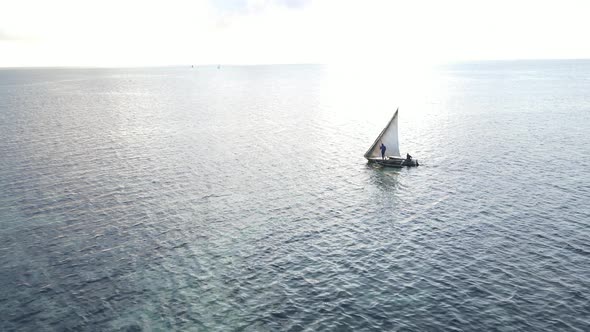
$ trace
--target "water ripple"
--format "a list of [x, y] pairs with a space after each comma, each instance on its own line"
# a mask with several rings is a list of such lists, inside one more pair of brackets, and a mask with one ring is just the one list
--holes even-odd
[[[158, 69], [1, 71], [0, 105], [0, 330], [57, 330], [332, 331], [469, 330], [581, 331], [590, 330], [588, 219], [590, 143], [587, 132], [590, 81], [582, 79], [569, 89], [556, 89], [572, 78], [550, 64], [536, 64], [545, 75], [523, 81], [521, 63], [487, 71], [479, 67], [442, 69], [433, 79], [447, 90], [425, 89], [414, 99], [399, 99], [407, 105], [401, 110], [402, 150], [412, 150], [424, 166], [414, 169], [391, 170], [367, 165], [361, 156], [390, 114], [391, 100], [372, 88], [384, 81], [349, 80], [318, 66], [242, 67], [193, 71], [179, 68]], [[574, 62], [582, 78], [590, 72], [587, 62]]]

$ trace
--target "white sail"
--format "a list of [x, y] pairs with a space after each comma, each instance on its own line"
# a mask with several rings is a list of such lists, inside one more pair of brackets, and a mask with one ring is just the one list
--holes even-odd
[[398, 110], [396, 110], [393, 116], [387, 125], [383, 130], [369, 149], [364, 156], [366, 159], [381, 158], [381, 152], [380, 147], [382, 143], [386, 146], [385, 156], [391, 156], [400, 157], [399, 145], [398, 136]]

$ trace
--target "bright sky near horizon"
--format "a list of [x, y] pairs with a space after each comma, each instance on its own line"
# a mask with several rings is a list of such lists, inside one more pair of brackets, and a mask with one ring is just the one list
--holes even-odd
[[429, 1], [326, 0], [90, 0], [0, 0], [0, 67], [23, 66], [144, 66], [148, 65], [207, 64], [347, 63], [436, 63], [448, 61], [498, 59], [590, 58], [590, 43], [586, 40], [590, 27], [590, 2], [581, 0], [538, 1], [522, 0], [469, 1], [465, 0]]

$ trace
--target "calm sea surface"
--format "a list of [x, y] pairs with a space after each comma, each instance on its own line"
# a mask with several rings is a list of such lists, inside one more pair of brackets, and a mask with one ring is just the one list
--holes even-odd
[[[0, 330], [5, 331], [169, 331], [494, 331], [590, 331], [590, 61], [475, 62], [415, 72], [370, 67], [355, 69], [314, 66], [277, 66], [132, 69], [0, 69]], [[399, 105], [401, 152], [410, 152], [422, 166], [398, 170], [368, 166], [362, 156]]]

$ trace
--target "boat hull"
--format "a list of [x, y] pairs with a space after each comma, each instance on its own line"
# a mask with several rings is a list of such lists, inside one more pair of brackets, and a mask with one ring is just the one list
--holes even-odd
[[393, 167], [397, 168], [410, 167], [415, 167], [419, 166], [418, 160], [414, 159], [397, 158], [393, 157], [387, 157], [386, 159], [374, 158], [368, 159], [369, 163], [375, 163], [385, 167]]

